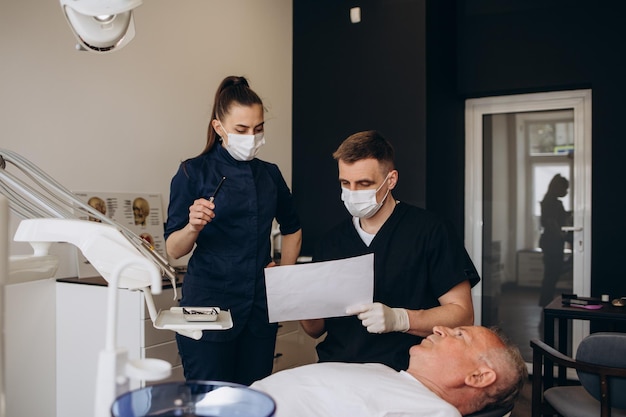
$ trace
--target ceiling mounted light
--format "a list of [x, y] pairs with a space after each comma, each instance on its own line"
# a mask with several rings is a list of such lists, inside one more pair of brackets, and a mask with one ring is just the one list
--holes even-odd
[[78, 41], [77, 48], [98, 53], [105, 53], [120, 49], [131, 41], [135, 35], [133, 9], [142, 4], [142, 0], [60, 0], [64, 14]]

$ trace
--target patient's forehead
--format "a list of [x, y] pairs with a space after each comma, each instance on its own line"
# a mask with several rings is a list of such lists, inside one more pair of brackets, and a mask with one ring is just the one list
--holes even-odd
[[472, 343], [481, 345], [485, 348], [489, 348], [500, 347], [504, 345], [502, 339], [493, 331], [485, 327], [481, 326], [472, 326], [469, 331], [472, 336]]

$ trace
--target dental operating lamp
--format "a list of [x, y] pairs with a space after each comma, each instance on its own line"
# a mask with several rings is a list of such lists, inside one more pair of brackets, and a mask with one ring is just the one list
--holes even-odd
[[142, 0], [59, 0], [67, 21], [78, 41], [77, 48], [96, 53], [104, 53], [116, 51], [129, 43], [135, 37], [135, 30], [133, 14], [133, 10], [142, 4]]

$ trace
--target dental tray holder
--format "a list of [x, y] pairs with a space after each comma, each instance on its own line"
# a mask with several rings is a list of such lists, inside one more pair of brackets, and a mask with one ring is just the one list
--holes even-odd
[[195, 340], [199, 340], [202, 336], [203, 330], [226, 330], [233, 327], [233, 323], [231, 315], [228, 310], [220, 310], [217, 319], [213, 321], [188, 321], [184, 316], [182, 307], [172, 307], [168, 310], [162, 310], [157, 313], [149, 286], [139, 289], [144, 293], [146, 305], [151, 319], [155, 328], [175, 331], [181, 335], [189, 337]]

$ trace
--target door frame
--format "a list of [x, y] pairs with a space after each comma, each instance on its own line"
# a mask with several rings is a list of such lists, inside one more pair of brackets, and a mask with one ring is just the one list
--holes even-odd
[[[466, 100], [465, 113], [465, 136], [465, 245], [478, 271], [482, 271], [483, 201], [483, 115], [567, 109], [574, 109], [574, 143], [573, 192], [574, 262], [573, 292], [582, 296], [589, 296], [591, 289], [591, 170], [592, 166], [591, 153], [591, 89], [525, 94], [479, 98]], [[482, 324], [482, 284], [475, 286], [472, 290], [476, 324]], [[575, 349], [582, 338], [589, 333], [589, 323], [577, 321], [573, 326], [573, 348]]]

